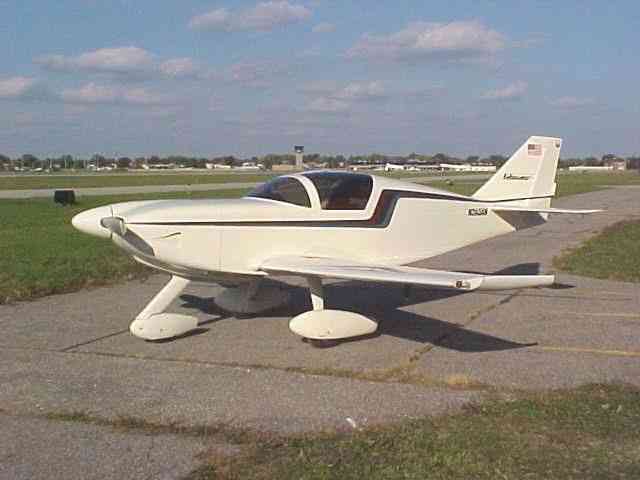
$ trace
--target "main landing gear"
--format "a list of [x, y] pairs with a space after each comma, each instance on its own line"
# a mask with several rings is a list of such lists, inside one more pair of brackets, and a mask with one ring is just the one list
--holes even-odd
[[296, 334], [301, 336], [313, 346], [324, 348], [335, 345], [338, 340], [371, 334], [377, 330], [377, 323], [368, 318], [356, 313], [338, 310], [324, 309], [324, 291], [321, 278], [317, 277], [307, 277], [313, 307], [311, 311], [305, 312], [291, 319], [289, 326], [290, 330]]
[[[356, 313], [324, 308], [324, 292], [321, 277], [308, 277], [307, 281], [311, 298], [313, 309], [296, 316], [289, 321], [289, 329], [315, 347], [327, 347], [335, 345], [339, 340], [371, 334], [377, 330], [377, 322]], [[193, 316], [163, 312], [182, 292], [190, 284], [189, 280], [173, 275], [170, 280], [142, 311], [130, 325], [130, 332], [135, 336], [148, 340], [158, 340], [167, 339], [183, 335], [197, 328], [198, 320]], [[227, 311], [242, 314], [254, 314], [275, 308], [289, 301], [289, 294], [275, 285], [264, 284], [259, 280], [225, 290], [215, 299], [217, 305]]]

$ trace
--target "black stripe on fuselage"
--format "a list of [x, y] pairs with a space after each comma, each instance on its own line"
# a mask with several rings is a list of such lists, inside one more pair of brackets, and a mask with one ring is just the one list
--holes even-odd
[[364, 228], [386, 228], [391, 222], [398, 200], [402, 198], [414, 198], [436, 200], [444, 200], [469, 203], [498, 203], [522, 200], [551, 198], [553, 196], [528, 197], [491, 201], [460, 197], [444, 194], [395, 190], [384, 190], [380, 195], [372, 216], [368, 219], [356, 220], [302, 220], [280, 221], [196, 221], [174, 222], [129, 222], [130, 225], [192, 226], [230, 226], [253, 227], [319, 227]]

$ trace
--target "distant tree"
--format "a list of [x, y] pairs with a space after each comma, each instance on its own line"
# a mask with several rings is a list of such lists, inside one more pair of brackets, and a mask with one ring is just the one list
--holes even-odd
[[442, 153], [437, 153], [431, 158], [437, 163], [444, 163], [448, 161], [449, 161], [449, 157], [446, 154]]
[[91, 159], [91, 163], [97, 168], [104, 166], [106, 162], [106, 158], [102, 155], [98, 154], [94, 154]]
[[274, 162], [273, 158], [271, 158], [268, 154], [261, 159], [261, 162], [266, 170], [272, 170], [272, 169]]
[[116, 163], [118, 168], [120, 168], [125, 169], [130, 167], [132, 162], [131, 158], [127, 157], [121, 157], [117, 159]]
[[40, 163], [40, 160], [35, 155], [29, 154], [24, 154], [21, 158], [21, 165], [24, 167], [33, 168]]
[[635, 169], [640, 170], [640, 157], [628, 157], [627, 160], [627, 168], [630, 169]]
[[335, 169], [333, 168], [338, 168], [340, 165], [340, 157], [342, 156], [331, 156], [329, 157], [325, 157], [328, 168]]
[[500, 168], [508, 159], [502, 155], [499, 155], [495, 154], [488, 157], [488, 162], [494, 165], [498, 168]]
[[467, 157], [465, 161], [472, 164], [476, 163], [479, 161], [480, 157], [476, 155], [471, 155]]
[[72, 168], [73, 166], [74, 160], [72, 156], [68, 154], [64, 154], [66, 155], [61, 155], [56, 161], [61, 167], [66, 169], [68, 168]]
[[5, 169], [10, 169], [11, 165], [11, 158], [5, 155], [1, 154], [0, 155], [0, 169], [4, 170]]
[[303, 163], [307, 163], [320, 162], [320, 155], [316, 153], [312, 154], [308, 154], [303, 156]]

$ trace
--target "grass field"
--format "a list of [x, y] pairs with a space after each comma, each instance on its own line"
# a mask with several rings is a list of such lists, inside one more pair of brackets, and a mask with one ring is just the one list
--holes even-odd
[[587, 241], [581, 246], [554, 259], [554, 266], [559, 269], [570, 273], [597, 278], [633, 282], [640, 282], [640, 221], [623, 221], [607, 228], [598, 235]]
[[[625, 173], [615, 173], [611, 174], [595, 173], [561, 173], [557, 178], [557, 188], [556, 197], [572, 195], [594, 191], [606, 188], [611, 186], [632, 185], [640, 185], [640, 174], [637, 172], [629, 172]], [[461, 194], [470, 195], [485, 181], [484, 179], [457, 181], [454, 178], [453, 183], [442, 181], [430, 182], [427, 184], [435, 187], [454, 191]]]
[[[0, 190], [42, 189], [65, 188], [119, 187], [140, 186], [183, 185], [262, 182], [277, 175], [276, 173], [228, 173], [224, 172], [200, 173], [189, 171], [178, 173], [146, 173], [90, 174], [66, 175], [62, 174], [46, 175], [10, 175], [0, 176]], [[406, 178], [424, 176], [440, 176], [434, 172], [373, 172], [378, 175], [396, 178]], [[447, 176], [471, 175], [468, 173], [450, 172]]]
[[256, 441], [245, 446], [245, 455], [228, 458], [210, 458], [208, 462], [189, 476], [189, 480], [220, 479], [319, 479], [447, 479], [631, 479], [640, 477], [640, 392], [632, 387], [595, 385], [569, 391], [533, 395], [509, 401], [495, 401], [468, 408], [463, 413], [436, 418], [426, 418], [395, 426], [339, 435], [328, 435], [305, 438]]
[[7, 200], [0, 201], [0, 217], [2, 225], [0, 232], [0, 243], [2, 250], [0, 257], [0, 304], [12, 301], [29, 299], [51, 294], [73, 291], [86, 287], [115, 283], [125, 279], [140, 278], [149, 274], [150, 270], [133, 261], [109, 241], [84, 234], [74, 229], [70, 223], [72, 216], [83, 210], [107, 204], [130, 200], [168, 198], [207, 198], [241, 196], [246, 190], [227, 190], [223, 191], [197, 192], [190, 194], [157, 194], [118, 196], [82, 197], [75, 207], [59, 207], [49, 199]]
[[[97, 206], [128, 200], [162, 198], [212, 198], [241, 196], [247, 190], [204, 191], [206, 192], [82, 197], [76, 206], [64, 208], [54, 205], [50, 199], [0, 200], [0, 243], [2, 250], [0, 257], [0, 303], [34, 298], [50, 294], [74, 291], [84, 287], [111, 284], [130, 278], [139, 278], [149, 274], [148, 270], [132, 261], [108, 241], [84, 235], [72, 228], [69, 221], [76, 212]], [[640, 175], [634, 174], [580, 174], [576, 175], [559, 175], [558, 180], [560, 195], [579, 193], [601, 188], [606, 185], [640, 183]], [[585, 254], [586, 250], [575, 253], [570, 259], [559, 264], [560, 268], [578, 273], [596, 276], [603, 265], [591, 262], [598, 257], [594, 253]], [[484, 180], [475, 182], [466, 180], [450, 182], [436, 181], [432, 186], [464, 194], [472, 194]], [[623, 261], [610, 264], [609, 272], [618, 265], [634, 265], [627, 258]], [[637, 240], [636, 244], [640, 244], [640, 236], [636, 229], [626, 234]], [[614, 277], [612, 273], [607, 273], [608, 278], [632, 279], [632, 276]], [[588, 248], [597, 248], [604, 241]]]
[[605, 188], [609, 186], [632, 185], [640, 185], [640, 171], [629, 171], [623, 173], [619, 172], [613, 173], [561, 173], [557, 178], [558, 189], [557, 190], [557, 196], [565, 196], [588, 192]]
[[21, 176], [17, 175], [0, 177], [0, 190], [38, 189], [69, 188], [115, 187], [128, 186], [209, 184], [262, 182], [274, 176], [273, 174], [235, 173], [231, 174], [225, 173], [197, 174], [184, 173], [178, 174], [153, 174], [141, 173], [139, 174], [128, 174], [112, 175], [90, 174], [73, 176], [53, 175], [45, 176], [29, 175]]

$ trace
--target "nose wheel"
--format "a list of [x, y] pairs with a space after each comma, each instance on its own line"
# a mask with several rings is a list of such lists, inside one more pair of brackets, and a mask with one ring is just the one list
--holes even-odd
[[133, 335], [143, 339], [152, 341], [168, 339], [177, 337], [197, 328], [198, 322], [196, 317], [181, 314], [163, 313], [166, 308], [178, 297], [190, 282], [190, 281], [184, 278], [176, 276], [172, 276], [170, 280], [147, 305], [143, 310], [130, 325], [129, 329]]

